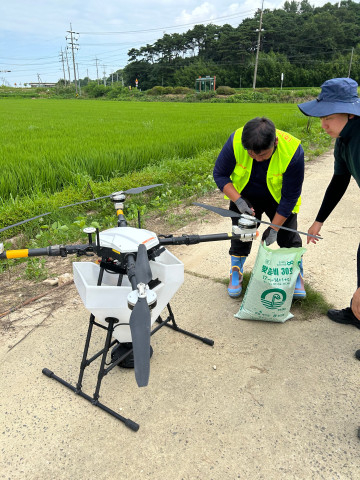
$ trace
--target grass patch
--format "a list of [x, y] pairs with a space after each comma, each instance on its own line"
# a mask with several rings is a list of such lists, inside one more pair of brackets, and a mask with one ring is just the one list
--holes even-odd
[[[306, 298], [293, 300], [290, 311], [295, 316], [299, 316], [304, 320], [312, 320], [312, 318], [321, 315], [326, 315], [327, 311], [333, 307], [333, 305], [329, 303], [321, 293], [315, 290], [312, 286], [305, 282]], [[250, 280], [251, 272], [245, 272], [243, 276], [243, 290], [240, 298], [242, 301]], [[211, 280], [227, 286], [229, 282], [229, 278], [217, 278]], [[195, 274], [191, 272], [194, 276], [198, 276], [202, 278], [209, 278], [200, 274]]]
[[319, 292], [315, 290], [312, 286], [305, 282], [306, 298], [294, 300], [292, 306], [292, 313], [303, 315], [307, 319], [311, 320], [312, 317], [318, 315], [326, 315], [327, 311], [333, 307], [333, 305], [327, 301], [323, 295]]

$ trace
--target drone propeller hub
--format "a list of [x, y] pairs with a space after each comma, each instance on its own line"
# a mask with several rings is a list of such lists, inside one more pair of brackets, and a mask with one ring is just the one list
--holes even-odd
[[124, 193], [121, 190], [120, 192], [116, 192], [112, 193], [110, 197], [113, 202], [122, 202], [124, 201], [126, 197]]
[[238, 221], [238, 225], [244, 228], [256, 228], [256, 221], [253, 216], [246, 214], [242, 214]]
[[256, 238], [257, 234], [257, 225], [256, 220], [252, 215], [242, 214], [238, 221], [238, 225], [234, 225], [232, 230], [234, 234], [239, 235], [242, 241], [252, 241]]
[[134, 290], [129, 293], [127, 297], [128, 306], [130, 310], [134, 310], [133, 309], [139, 298], [146, 298], [146, 301], [150, 309], [152, 309], [156, 306], [157, 302], [157, 296], [155, 292], [149, 289], [148, 285], [141, 283], [137, 285], [138, 290]]

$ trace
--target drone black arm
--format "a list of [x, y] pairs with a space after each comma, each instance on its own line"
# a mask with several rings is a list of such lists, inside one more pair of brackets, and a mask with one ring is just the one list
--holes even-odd
[[232, 238], [241, 238], [241, 236], [230, 233], [219, 233], [221, 234], [199, 235], [184, 235], [180, 237], [172, 237], [159, 238], [160, 245], [189, 245], [207, 242], [229, 240]]
[[79, 254], [88, 252], [92, 251], [92, 247], [88, 244], [84, 245], [58, 245], [35, 249], [29, 249], [9, 250], [5, 251], [0, 254], [0, 259], [8, 259], [23, 258], [41, 256], [60, 256], [64, 257], [70, 254]]
[[126, 258], [126, 262], [127, 266], [126, 267], [128, 278], [131, 284], [133, 290], [136, 290], [137, 286], [137, 283], [135, 275], [135, 256], [132, 254], [128, 254]]

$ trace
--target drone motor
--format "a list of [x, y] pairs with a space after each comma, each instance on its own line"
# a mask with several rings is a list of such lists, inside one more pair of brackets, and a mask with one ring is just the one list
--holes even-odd
[[258, 234], [257, 229], [257, 225], [256, 221], [251, 215], [242, 214], [238, 221], [238, 225], [234, 225], [232, 229], [233, 234], [239, 235], [242, 241], [252, 241], [256, 238]]
[[155, 292], [149, 289], [149, 287], [143, 283], [139, 283], [137, 286], [138, 290], [134, 290], [129, 293], [127, 297], [128, 308], [132, 311], [139, 298], [145, 298], [149, 306], [150, 310], [154, 308], [157, 304], [157, 296]]

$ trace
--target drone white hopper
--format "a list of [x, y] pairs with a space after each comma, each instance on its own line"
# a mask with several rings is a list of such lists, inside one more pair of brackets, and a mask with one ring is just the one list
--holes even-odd
[[[97, 286], [100, 269], [99, 265], [91, 262], [73, 262], [74, 282], [85, 307], [95, 316], [96, 321], [106, 326], [108, 325], [105, 321], [105, 317], [114, 317], [119, 319], [119, 324], [123, 323], [128, 324], [116, 326], [113, 335], [120, 343], [131, 342], [131, 334], [129, 324], [131, 311], [128, 306], [127, 298], [132, 289], [128, 278], [125, 274], [121, 286], [117, 286], [118, 275], [106, 272], [104, 272], [103, 278], [101, 286]], [[153, 324], [184, 281], [184, 264], [166, 249], [161, 255], [150, 261], [150, 265], [152, 273], [153, 279], [158, 279], [161, 283], [154, 287], [152, 291], [156, 293], [157, 299], [157, 304], [151, 311], [151, 324]]]

